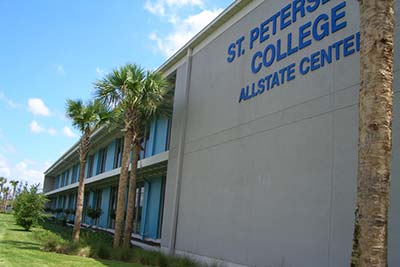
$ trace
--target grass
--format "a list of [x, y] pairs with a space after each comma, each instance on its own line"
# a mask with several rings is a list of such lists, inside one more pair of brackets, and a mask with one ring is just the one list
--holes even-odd
[[18, 267], [22, 266], [37, 267], [54, 267], [58, 266], [79, 267], [102, 267], [106, 266], [113, 267], [143, 267], [144, 265], [133, 263], [126, 263], [114, 261], [89, 258], [46, 252], [42, 251], [42, 247], [40, 237], [47, 236], [46, 231], [41, 227], [32, 228], [31, 231], [27, 232], [20, 227], [16, 225], [13, 216], [9, 214], [0, 214], [0, 267]]

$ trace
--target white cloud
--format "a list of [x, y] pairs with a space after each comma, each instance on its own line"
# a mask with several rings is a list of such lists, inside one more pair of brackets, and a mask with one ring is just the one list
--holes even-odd
[[15, 102], [7, 97], [4, 93], [5, 92], [0, 91], [0, 101], [6, 104], [7, 106], [8, 107], [14, 109], [19, 107], [19, 105]]
[[0, 153], [0, 176], [3, 177], [9, 177], [11, 173], [11, 169], [6, 158], [2, 155]]
[[38, 98], [30, 98], [28, 101], [27, 106], [28, 104], [28, 110], [35, 115], [46, 116], [50, 116], [50, 112], [48, 108], [45, 104], [42, 99]]
[[47, 129], [47, 133], [52, 136], [55, 136], [57, 134], [57, 130], [55, 128], [51, 127]]
[[211, 10], [204, 10], [197, 14], [188, 17], [182, 20], [178, 17], [173, 18], [178, 22], [171, 22], [174, 26], [173, 32], [165, 36], [160, 36], [154, 32], [149, 35], [149, 39], [155, 42], [158, 50], [164, 55], [168, 57], [172, 55], [208, 24], [221, 13], [224, 9], [215, 9]]
[[98, 76], [102, 76], [105, 72], [104, 70], [98, 67], [96, 67], [96, 72]]
[[17, 151], [15, 147], [12, 144], [6, 143], [1, 145], [1, 149], [7, 153], [15, 154]]
[[41, 133], [47, 131], [41, 126], [40, 126], [38, 122], [34, 120], [35, 121], [32, 121], [29, 125], [30, 131], [33, 133], [37, 133], [35, 134]]
[[54, 66], [58, 74], [63, 75], [65, 75], [65, 70], [63, 65], [61, 64], [55, 64]]
[[0, 129], [0, 153], [13, 154], [15, 154], [17, 151], [15, 147], [11, 144], [10, 144], [8, 140], [4, 134], [1, 128]]
[[171, 9], [175, 8], [179, 8], [185, 6], [195, 6], [202, 7], [204, 4], [202, 0], [157, 0], [155, 1], [147, 0], [144, 7], [147, 10], [151, 13], [157, 15], [161, 16], [165, 16], [167, 13], [171, 13]]
[[39, 163], [35, 161], [28, 159], [24, 159], [20, 161], [15, 164], [11, 164], [4, 155], [0, 154], [0, 176], [3, 176], [9, 179], [16, 179], [22, 181], [26, 181], [30, 184], [34, 184], [41, 183], [43, 186], [44, 175], [44, 171], [50, 166], [50, 162]]
[[[39, 124], [36, 120], [33, 120], [29, 125], [30, 131], [35, 134], [40, 134], [45, 133], [51, 135], [49, 136], [54, 136], [58, 134], [59, 131], [56, 128], [52, 127], [48, 127], [48, 128]], [[74, 138], [78, 136], [67, 126], [65, 126], [60, 132], [65, 136], [70, 138]]]
[[77, 137], [77, 135], [68, 127], [66, 125], [63, 129], [63, 133], [66, 137], [73, 138]]

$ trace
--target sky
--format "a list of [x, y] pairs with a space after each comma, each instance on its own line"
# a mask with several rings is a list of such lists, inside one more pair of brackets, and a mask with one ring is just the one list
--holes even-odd
[[32, 184], [43, 182], [43, 172], [67, 150], [79, 140], [79, 133], [65, 116], [66, 99], [90, 99], [93, 95], [93, 83], [113, 69], [126, 63], [136, 63], [147, 69], [155, 69], [226, 8], [233, 0], [116, 0], [112, 1], [100, 0], [18, 0], [0, 0], [0, 166], [0, 175], [12, 180], [26, 181]]

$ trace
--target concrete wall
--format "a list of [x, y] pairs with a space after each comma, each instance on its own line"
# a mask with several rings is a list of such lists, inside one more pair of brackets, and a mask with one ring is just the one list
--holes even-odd
[[[280, 86], [242, 103], [238, 102], [241, 87], [321, 49], [326, 48], [335, 42], [359, 31], [358, 1], [346, 1], [346, 15], [347, 27], [285, 60], [279, 62], [255, 75], [249, 69], [253, 52], [247, 52], [233, 63], [228, 64], [226, 51], [230, 43], [251, 30], [291, 1], [269, 1], [262, 4], [193, 55], [183, 162], [182, 179], [176, 239], [176, 250], [248, 266], [303, 266], [312, 267], [331, 266], [349, 266], [353, 230], [357, 166], [359, 59], [359, 54], [354, 54], [303, 76], [298, 73], [295, 80]], [[171, 245], [176, 191], [177, 186], [179, 131], [183, 124], [184, 102], [184, 86], [186, 65], [181, 65], [177, 71], [177, 76], [171, 146], [169, 157], [162, 240], [162, 247], [167, 248]], [[400, 266], [399, 250], [400, 200], [393, 193], [390, 233], [390, 266]], [[329, 14], [332, 7], [343, 1], [330, 1], [316, 12], [298, 21], [295, 26], [270, 39], [272, 44], [279, 38], [286, 44], [288, 31], [294, 33], [294, 39], [299, 26], [315, 18], [323, 12]], [[399, 120], [394, 122], [394, 162], [399, 161]], [[392, 190], [397, 193], [400, 189], [398, 178], [400, 171], [398, 165], [394, 163]], [[396, 59], [396, 91], [399, 91], [399, 63]], [[254, 50], [262, 50], [265, 44], [256, 43]], [[398, 103], [396, 103], [395, 119], [400, 112]], [[400, 44], [398, 27], [396, 39]], [[399, 0], [395, 8], [399, 11]], [[398, 58], [399, 44], [396, 48]]]

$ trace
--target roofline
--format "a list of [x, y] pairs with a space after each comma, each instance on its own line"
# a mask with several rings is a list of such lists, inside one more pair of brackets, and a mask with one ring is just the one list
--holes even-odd
[[157, 71], [161, 72], [165, 72], [180, 60], [185, 57], [189, 48], [193, 48], [192, 49], [203, 41], [213, 33], [222, 25], [228, 20], [235, 15], [246, 6], [252, 2], [252, 0], [237, 0], [231, 4], [220, 14], [213, 20], [204, 28], [192, 38], [180, 49], [162, 64], [157, 70]]
[[[165, 72], [180, 60], [185, 57], [189, 48], [193, 48], [199, 44], [207, 38], [213, 33], [222, 25], [228, 20], [235, 15], [246, 6], [252, 2], [252, 0], [236, 0], [231, 4], [220, 14], [213, 20], [204, 28], [192, 38], [180, 49], [159, 67], [156, 71], [159, 72]], [[61, 163], [67, 158], [77, 151], [79, 147], [79, 141], [78, 141], [68, 150], [54, 163], [44, 172], [44, 175], [47, 175]], [[105, 125], [95, 131], [91, 136], [92, 139], [94, 137], [105, 128]]]
[[[69, 157], [79, 149], [79, 146], [80, 138], [74, 145], [58, 158], [58, 160], [53, 163], [44, 173], [45, 176], [55, 169], [58, 165], [62, 163], [65, 159]], [[91, 134], [90, 139], [94, 138], [94, 137], [104, 129], [106, 128], [106, 126], [102, 126], [96, 130]]]

